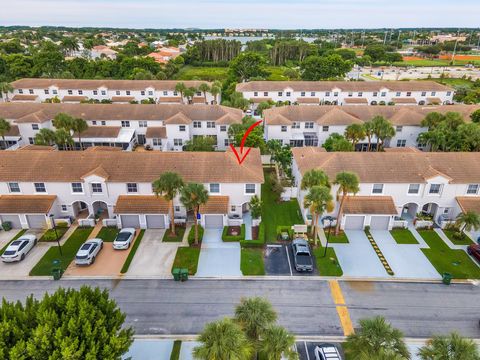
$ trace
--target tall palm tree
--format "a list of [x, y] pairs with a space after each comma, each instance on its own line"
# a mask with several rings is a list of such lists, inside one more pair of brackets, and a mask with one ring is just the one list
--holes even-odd
[[184, 101], [184, 94], [187, 89], [186, 85], [182, 82], [180, 82], [176, 84], [175, 89], [176, 92], [180, 93], [181, 98], [181, 102], [183, 105]]
[[202, 83], [201, 85], [200, 83], [198, 90], [202, 92], [204, 96], [204, 100], [205, 104], [208, 104], [207, 99], [207, 92], [211, 91], [210, 90], [210, 86], [206, 83]]
[[374, 359], [380, 358], [391, 359], [409, 359], [410, 355], [409, 351], [403, 339], [403, 335], [401, 331], [391, 326], [391, 324], [387, 323], [384, 318], [379, 316], [369, 319], [359, 319], [360, 329], [353, 334], [349, 335], [344, 345], [345, 353], [349, 359], [353, 360]]
[[209, 196], [208, 192], [205, 188], [203, 184], [195, 183], [188, 183], [181, 189], [180, 194], [180, 200], [184, 206], [188, 209], [192, 209], [194, 212], [195, 241], [195, 245], [198, 245], [198, 222], [197, 218], [199, 211], [200, 206], [206, 204], [208, 200]]
[[368, 121], [363, 124], [364, 131], [368, 141], [368, 145], [367, 149], [368, 153], [371, 149], [371, 142], [373, 134], [373, 125], [372, 121]]
[[480, 227], [480, 216], [477, 212], [473, 211], [467, 211], [459, 214], [456, 219], [456, 224], [460, 229], [461, 234], [462, 232], [462, 237], [465, 237], [465, 231], [469, 232], [473, 230], [475, 231], [479, 229]]
[[230, 319], [226, 318], [221, 320], [207, 324], [198, 338], [200, 345], [193, 349], [193, 355], [195, 359], [202, 360], [220, 360], [224, 359], [233, 360], [251, 360], [252, 352], [252, 348], [240, 326]]
[[428, 340], [426, 345], [419, 349], [418, 356], [423, 360], [454, 360], [458, 359], [465, 360], [480, 360], [480, 354], [477, 346], [473, 340], [469, 339], [463, 338], [458, 334], [454, 332], [447, 336], [436, 336], [429, 340]]
[[383, 148], [385, 139], [395, 136], [395, 128], [391, 125], [389, 121], [382, 116], [376, 116], [372, 119], [373, 129], [373, 133], [377, 138], [377, 146], [376, 151], [380, 151], [380, 148]]
[[426, 116], [421, 122], [421, 127], [426, 127], [430, 130], [436, 127], [444, 120], [445, 120], [445, 116], [443, 114], [436, 112], [431, 112], [426, 115]]
[[0, 136], [2, 137], [3, 143], [3, 148], [5, 149], [7, 148], [5, 139], [5, 135], [10, 131], [11, 127], [10, 123], [5, 119], [4, 118], [0, 118]]
[[312, 216], [312, 220], [313, 236], [315, 245], [317, 245], [317, 234], [318, 222], [319, 216], [327, 210], [332, 211], [334, 207], [332, 203], [333, 198], [328, 187], [321, 185], [316, 185], [309, 188], [309, 192], [305, 195], [304, 200], [304, 207], [309, 209]]
[[345, 130], [344, 135], [346, 139], [351, 141], [353, 146], [354, 150], [357, 143], [365, 138], [366, 134], [366, 132], [363, 125], [353, 123], [347, 126]]
[[174, 205], [173, 201], [181, 189], [183, 187], [184, 183], [181, 177], [177, 173], [173, 172], [164, 172], [158, 179], [153, 182], [152, 187], [154, 192], [156, 196], [160, 196], [170, 203], [170, 207], [171, 223], [170, 227], [171, 235], [175, 236]]
[[8, 94], [14, 90], [10, 83], [6, 82], [0, 82], [0, 98], [3, 98], [3, 95], [5, 95], [5, 102], [8, 102], [9, 100]]
[[193, 104], [193, 97], [194, 97], [196, 92], [196, 88], [191, 87], [184, 90], [184, 96], [187, 98], [188, 104]]
[[321, 185], [328, 187], [330, 187], [329, 179], [327, 174], [324, 171], [316, 169], [311, 169], [306, 172], [302, 178], [301, 184], [301, 188], [302, 190], [306, 190], [312, 186]]
[[51, 146], [56, 143], [56, 135], [55, 131], [52, 130], [47, 128], [41, 128], [35, 136], [34, 141], [35, 145], [40, 145]]
[[296, 360], [299, 358], [298, 353], [294, 350], [295, 342], [295, 337], [288, 332], [285, 328], [277, 325], [272, 325], [263, 331], [260, 347], [260, 352], [266, 356], [263, 357], [267, 360], [283, 360], [281, 359]]
[[65, 129], [61, 128], [55, 132], [55, 143], [61, 148], [65, 150], [69, 150], [69, 149], [73, 148], [73, 146], [74, 142], [70, 132]]
[[53, 122], [53, 124], [56, 129], [63, 129], [68, 131], [69, 132], [71, 131], [73, 126], [74, 120], [74, 118], [68, 114], [64, 113], [59, 113], [54, 117]]
[[340, 230], [341, 218], [343, 211], [344, 203], [347, 195], [351, 193], [356, 194], [359, 190], [359, 179], [356, 173], [344, 171], [337, 174], [335, 179], [334, 184], [339, 186], [337, 193], [337, 199], [341, 196], [340, 204], [337, 217], [337, 222], [335, 232], [337, 236]]
[[87, 130], [88, 129], [88, 125], [86, 121], [85, 120], [81, 118], [76, 118], [78, 119], [74, 119], [71, 125], [72, 130], [78, 135], [80, 150], [83, 150], [83, 147], [81, 138], [81, 134]]
[[221, 86], [218, 86], [214, 83], [211, 88], [210, 91], [210, 92], [214, 98], [214, 104], [218, 104], [218, 96], [221, 92]]

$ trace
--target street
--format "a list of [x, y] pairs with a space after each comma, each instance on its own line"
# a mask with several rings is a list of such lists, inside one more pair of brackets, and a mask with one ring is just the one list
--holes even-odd
[[[235, 306], [241, 297], [264, 296], [271, 301], [279, 316], [279, 323], [297, 335], [326, 336], [344, 336], [344, 330], [339, 319], [328, 281], [314, 280], [191, 280], [182, 284], [168, 280], [136, 279], [132, 280], [63, 280], [56, 282], [49, 280], [15, 281], [0, 281], [0, 295], [8, 300], [22, 300], [29, 294], [40, 296], [46, 291], [54, 291], [58, 286], [79, 288], [82, 284], [110, 289], [112, 296], [127, 315], [126, 324], [134, 327], [137, 334], [153, 335], [164, 334], [195, 334], [201, 331], [206, 323], [225, 316], [231, 316]], [[416, 283], [339, 281], [340, 287], [354, 327], [360, 318], [382, 315], [404, 332], [405, 336], [425, 338], [437, 333], [445, 333], [455, 330], [467, 337], [480, 338], [480, 330], [478, 326], [480, 307], [479, 299], [480, 289], [474, 284], [453, 284], [448, 287], [441, 284]]]

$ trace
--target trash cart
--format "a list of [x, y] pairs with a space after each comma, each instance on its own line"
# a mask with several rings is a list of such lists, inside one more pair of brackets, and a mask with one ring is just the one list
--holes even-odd
[[442, 278], [442, 282], [447, 285], [450, 285], [452, 279], [452, 275], [450, 273], [446, 272], [444, 274], [443, 272]]
[[175, 268], [172, 270], [172, 274], [173, 276], [175, 281], [180, 281], [181, 279], [181, 274], [180, 270], [182, 269], [179, 268]]
[[180, 277], [181, 281], [187, 281], [188, 279], [188, 269], [184, 268], [182, 269], [180, 269]]
[[52, 268], [51, 272], [54, 280], [60, 280], [63, 274], [63, 271], [60, 265], [60, 260], [57, 259], [52, 262]]

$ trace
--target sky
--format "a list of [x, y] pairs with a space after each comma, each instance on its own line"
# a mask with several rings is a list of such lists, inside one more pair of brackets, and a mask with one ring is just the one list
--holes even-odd
[[0, 25], [28, 25], [33, 26], [48, 25], [80, 27], [84, 26], [143, 28], [273, 28], [278, 29], [349, 28], [446, 27], [480, 27], [480, 0], [474, 0], [294, 0], [132, 0], [0, 0]]

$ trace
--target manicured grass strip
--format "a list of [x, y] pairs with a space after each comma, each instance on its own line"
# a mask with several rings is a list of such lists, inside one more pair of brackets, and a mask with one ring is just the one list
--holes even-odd
[[[193, 225], [190, 230], [188, 236], [188, 241], [189, 245], [191, 245], [195, 243], [195, 226]], [[202, 240], [203, 240], [204, 228], [200, 225], [198, 225], [198, 244], [201, 244]]]
[[[341, 232], [337, 235], [334, 234], [334, 230], [332, 229], [328, 239], [329, 243], [349, 243], [349, 242], [348, 238], [344, 232]], [[325, 234], [325, 237], [329, 236], [328, 235], [328, 230], [324, 230]]]
[[24, 234], [27, 230], [28, 229], [22, 229], [0, 250], [0, 256], [5, 251], [10, 244], [12, 242], [17, 239]]
[[265, 275], [263, 249], [259, 248], [245, 248], [241, 247], [241, 270], [243, 275]]
[[57, 259], [60, 260], [60, 268], [64, 271], [72, 261], [81, 245], [85, 242], [92, 231], [94, 227], [89, 227], [87, 228], [78, 228], [75, 230], [61, 247], [63, 256], [60, 255], [59, 250], [57, 246], [52, 246], [34, 267], [30, 272], [30, 276], [47, 276], [51, 275], [52, 265], [53, 261]]
[[365, 233], [368, 239], [379, 259], [386, 271], [390, 276], [394, 276], [394, 273], [385, 257], [382, 252], [373, 238], [373, 237], [369, 231], [365, 230]]
[[200, 247], [179, 247], [177, 250], [174, 262], [172, 268], [187, 268], [190, 275], [194, 275], [197, 271], [198, 262], [200, 253]]
[[173, 346], [170, 358], [170, 360], [179, 360], [181, 345], [182, 341], [180, 340], [175, 340]]
[[390, 232], [392, 236], [398, 244], [418, 244], [418, 242], [412, 233], [407, 229], [394, 229], [390, 231]]
[[101, 239], [105, 242], [113, 242], [115, 239], [119, 231], [119, 229], [115, 227], [102, 227], [96, 237]]
[[321, 246], [313, 249], [313, 255], [314, 255], [318, 271], [320, 276], [343, 276], [343, 271], [338, 261], [334, 248], [328, 247], [325, 258], [323, 256], [325, 249]]
[[473, 244], [473, 242], [465, 233], [464, 235], [460, 237], [456, 236], [457, 231], [453, 230], [442, 230], [445, 234], [453, 244], [458, 245], [468, 245]]
[[39, 241], [44, 242], [52, 242], [57, 240], [57, 236], [58, 234], [58, 239], [61, 239], [67, 231], [68, 231], [69, 227], [56, 227], [56, 233], [54, 229], [48, 229], [42, 236], [39, 240]]
[[144, 229], [140, 231], [140, 232], [132, 247], [132, 248], [120, 272], [123, 274], [127, 272], [132, 261], [144, 235], [145, 230]]
[[171, 229], [167, 229], [164, 234], [162, 242], [182, 242], [184, 236], [185, 230], [185, 228], [183, 227], [175, 227], [175, 236], [172, 236], [170, 230]]
[[445, 272], [452, 274], [453, 278], [462, 279], [476, 279], [480, 278], [480, 269], [471, 259], [464, 250], [458, 249], [457, 250], [451, 249], [445, 244], [435, 231], [431, 230], [419, 230], [420, 234], [430, 248], [428, 249], [421, 249], [424, 254], [439, 273], [442, 274]]

